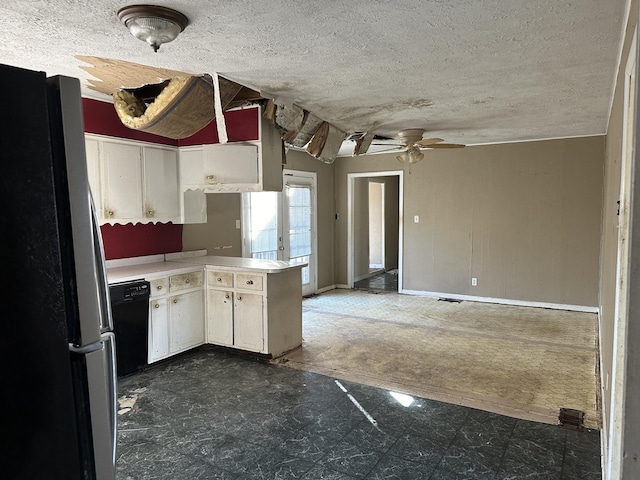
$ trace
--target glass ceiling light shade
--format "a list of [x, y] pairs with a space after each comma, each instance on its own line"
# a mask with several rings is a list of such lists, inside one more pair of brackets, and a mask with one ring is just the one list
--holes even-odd
[[184, 29], [188, 24], [188, 18], [179, 12], [165, 7], [150, 5], [131, 5], [122, 8], [117, 11], [117, 17], [129, 30], [137, 39], [147, 42], [156, 53], [162, 44], [173, 41]]

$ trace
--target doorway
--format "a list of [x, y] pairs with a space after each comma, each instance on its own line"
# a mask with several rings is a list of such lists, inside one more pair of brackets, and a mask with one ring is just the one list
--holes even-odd
[[381, 181], [368, 180], [369, 218], [369, 272], [372, 273], [385, 269], [385, 203], [384, 199], [385, 193], [385, 183]]
[[284, 170], [283, 192], [250, 192], [242, 195], [243, 240], [243, 256], [257, 259], [284, 260], [299, 264], [304, 263], [308, 264], [301, 271], [302, 293], [309, 296], [317, 290], [316, 231], [316, 173], [310, 172]]
[[347, 253], [347, 286], [354, 289], [356, 283], [372, 277], [377, 273], [394, 275], [397, 292], [402, 290], [402, 251], [403, 171], [384, 171], [380, 172], [352, 173], [347, 175], [347, 208], [348, 212]]

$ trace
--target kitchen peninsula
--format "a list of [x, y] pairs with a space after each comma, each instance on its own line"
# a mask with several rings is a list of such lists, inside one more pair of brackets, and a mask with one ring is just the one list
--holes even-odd
[[159, 360], [206, 343], [277, 357], [302, 345], [302, 307], [301, 268], [306, 265], [282, 261], [206, 255], [206, 251], [169, 254], [107, 261], [109, 283], [116, 283], [143, 278], [151, 283], [149, 318], [149, 364]]

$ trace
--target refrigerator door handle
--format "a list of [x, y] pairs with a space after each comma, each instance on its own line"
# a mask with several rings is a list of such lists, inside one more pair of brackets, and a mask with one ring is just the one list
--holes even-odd
[[99, 306], [102, 318], [100, 320], [101, 330], [104, 332], [113, 331], [113, 324], [108, 287], [108, 280], [105, 266], [104, 249], [93, 199], [92, 195], [90, 194], [92, 225], [94, 242], [94, 253], [98, 288], [99, 302]]
[[117, 435], [117, 378], [116, 355], [115, 335], [110, 332], [102, 334], [103, 343], [106, 349], [108, 349], [107, 361], [108, 383], [108, 392], [110, 404], [110, 414], [112, 439], [112, 457], [113, 463], [115, 466], [116, 457]]
[[81, 346], [76, 346], [75, 344], [69, 343], [69, 351], [74, 353], [83, 355], [97, 351], [102, 349], [103, 345], [102, 341], [100, 342], [96, 342], [92, 344]]

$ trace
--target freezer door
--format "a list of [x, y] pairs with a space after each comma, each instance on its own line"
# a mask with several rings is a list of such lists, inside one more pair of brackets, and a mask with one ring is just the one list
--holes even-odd
[[62, 76], [47, 78], [50, 95], [49, 100], [51, 120], [50, 124], [55, 170], [58, 176], [57, 180], [58, 198], [61, 213], [59, 221], [64, 226], [63, 231], [71, 233], [71, 239], [63, 238], [63, 261], [76, 289], [76, 296], [70, 300], [74, 305], [70, 308], [76, 311], [75, 324], [70, 326], [70, 342], [79, 347], [96, 343], [101, 341], [101, 334], [104, 329], [101, 324], [105, 311], [103, 306], [106, 288], [104, 279], [102, 254], [97, 255], [101, 245], [95, 245], [98, 241], [91, 210], [91, 196], [88, 182], [80, 85], [78, 79]]

